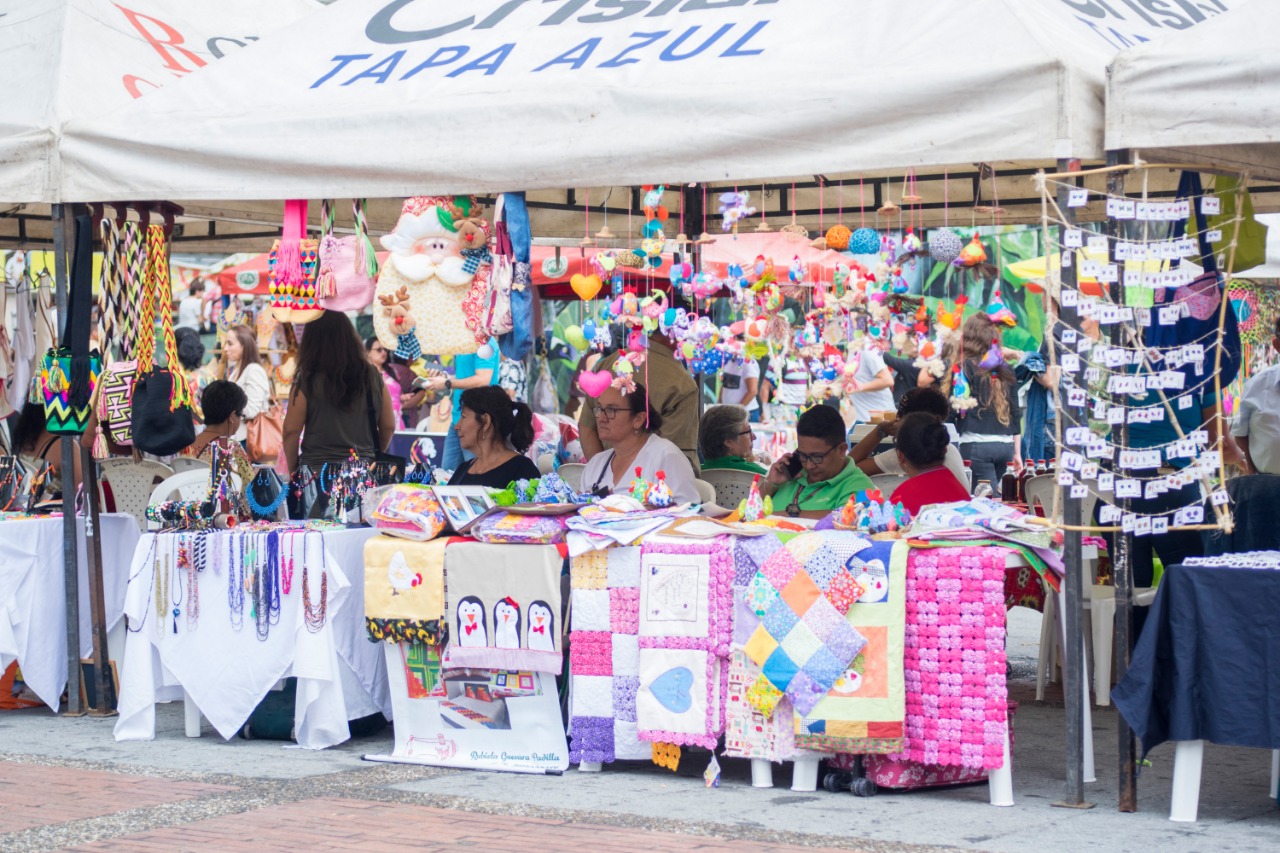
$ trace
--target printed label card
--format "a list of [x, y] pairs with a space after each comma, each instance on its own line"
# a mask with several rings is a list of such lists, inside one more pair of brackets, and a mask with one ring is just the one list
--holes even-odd
[[1068, 229], [1064, 232], [1063, 239], [1063, 246], [1071, 248], [1080, 248], [1083, 244], [1083, 232], [1079, 229]]
[[1067, 205], [1070, 209], [1084, 206], [1088, 203], [1088, 190], [1084, 188], [1075, 188], [1068, 191]]
[[1221, 201], [1219, 197], [1206, 195], [1200, 198], [1200, 213], [1207, 215], [1215, 215], [1220, 213], [1221, 209]]

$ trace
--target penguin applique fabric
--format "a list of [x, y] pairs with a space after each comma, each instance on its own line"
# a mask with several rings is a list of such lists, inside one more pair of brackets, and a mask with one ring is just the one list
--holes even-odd
[[445, 552], [445, 607], [449, 641], [442, 658], [444, 668], [474, 668], [561, 673], [562, 663], [560, 576], [563, 558], [556, 546], [513, 546], [455, 541]]

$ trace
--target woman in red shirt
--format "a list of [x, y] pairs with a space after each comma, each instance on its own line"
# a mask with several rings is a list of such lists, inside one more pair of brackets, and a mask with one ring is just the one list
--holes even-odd
[[907, 415], [899, 421], [895, 445], [898, 458], [909, 478], [892, 493], [890, 501], [900, 503], [915, 516], [926, 505], [968, 500], [970, 496], [967, 489], [945, 465], [946, 452], [950, 441], [946, 428], [936, 416], [925, 412], [917, 412]]

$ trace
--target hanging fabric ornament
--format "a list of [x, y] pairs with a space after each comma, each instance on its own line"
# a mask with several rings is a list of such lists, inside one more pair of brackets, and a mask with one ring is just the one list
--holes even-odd
[[879, 253], [881, 246], [881, 237], [874, 229], [863, 227], [852, 232], [848, 242], [848, 250], [855, 255], [873, 255]]
[[976, 232], [969, 243], [962, 249], [957, 257], [951, 262], [953, 266], [966, 268], [973, 267], [985, 262], [988, 256]]
[[933, 231], [928, 242], [930, 254], [934, 261], [943, 264], [951, 263], [959, 256], [963, 247], [963, 243], [958, 235], [949, 228], [941, 228]]
[[993, 291], [991, 303], [987, 306], [986, 311], [988, 317], [993, 323], [1006, 325], [1011, 328], [1016, 326], [1016, 318], [1012, 311], [1005, 304], [998, 284]]
[[951, 406], [952, 410], [962, 413], [966, 411], [977, 407], [978, 401], [972, 397], [969, 382], [964, 372], [959, 364], [954, 364], [951, 369], [953, 374]]

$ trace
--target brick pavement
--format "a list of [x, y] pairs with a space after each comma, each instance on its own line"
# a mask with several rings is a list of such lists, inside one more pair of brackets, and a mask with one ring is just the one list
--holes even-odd
[[10, 761], [0, 761], [0, 834], [192, 799], [234, 789], [223, 786], [177, 781], [149, 776], [131, 775], [100, 771], [24, 764]]
[[650, 831], [526, 817], [484, 814], [397, 803], [375, 802], [342, 798], [315, 798], [106, 840], [71, 849], [85, 851], [114, 850], [184, 852], [289, 850], [332, 851], [352, 850], [407, 849], [429, 853], [464, 850], [521, 853], [528, 850], [589, 850], [593, 853], [687, 853], [824, 853], [837, 853], [831, 848], [816, 848]]

